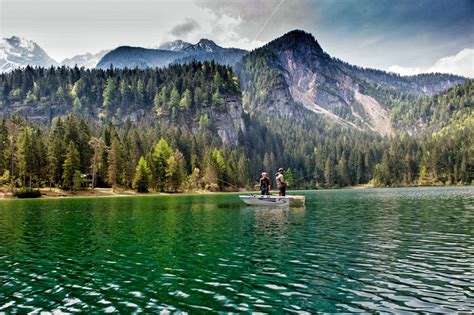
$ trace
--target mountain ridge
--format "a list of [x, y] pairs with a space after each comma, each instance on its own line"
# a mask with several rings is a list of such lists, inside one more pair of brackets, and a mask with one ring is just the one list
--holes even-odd
[[13, 37], [0, 39], [0, 72], [6, 72], [11, 71], [17, 68], [24, 67], [28, 65], [46, 67], [53, 66], [57, 66], [59, 63], [49, 56], [36, 42], [15, 36], [11, 36]]
[[163, 67], [173, 63], [187, 63], [194, 60], [199, 61], [213, 61], [225, 65], [234, 65], [247, 51], [235, 48], [225, 48], [217, 45], [214, 41], [202, 38], [197, 44], [192, 44], [179, 40], [166, 43], [158, 47], [168, 48], [172, 50], [136, 47], [121, 46], [109, 52], [98, 62], [97, 67], [105, 69], [111, 66], [119, 68], [142, 68]]
[[235, 67], [241, 81], [244, 98], [244, 106], [253, 111], [284, 116], [298, 116], [297, 103], [316, 114], [323, 115], [337, 123], [363, 129], [367, 128], [385, 135], [391, 135], [394, 131], [390, 121], [390, 110], [394, 105], [385, 98], [378, 95], [378, 89], [383, 88], [386, 94], [409, 94], [413, 98], [432, 95], [464, 82], [466, 78], [450, 75], [429, 75], [409, 77], [402, 77], [379, 70], [365, 69], [346, 63], [327, 54], [312, 35], [301, 30], [294, 30], [249, 53]]

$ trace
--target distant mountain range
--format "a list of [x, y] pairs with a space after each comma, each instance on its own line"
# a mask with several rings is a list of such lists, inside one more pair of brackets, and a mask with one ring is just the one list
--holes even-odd
[[62, 61], [61, 64], [66, 66], [73, 67], [77, 65], [79, 67], [91, 68], [95, 68], [98, 62], [102, 59], [105, 54], [106, 54], [111, 51], [109, 50], [103, 50], [95, 54], [89, 53], [81, 55], [77, 55], [71, 58], [67, 58]]
[[208, 39], [202, 39], [195, 44], [179, 40], [164, 43], [156, 48], [148, 48], [121, 46], [113, 50], [76, 56], [58, 63], [34, 42], [15, 37], [3, 40], [0, 47], [0, 66], [3, 72], [27, 65], [46, 67], [60, 65], [107, 69], [111, 67], [118, 68], [135, 68], [164, 67], [170, 64], [180, 64], [192, 61], [214, 61], [221, 64], [232, 66], [238, 76], [242, 93], [242, 104], [249, 113], [266, 117], [280, 117], [293, 119], [297, 122], [314, 121], [315, 114], [343, 126], [363, 130], [371, 130], [383, 135], [392, 135], [397, 127], [392, 120], [396, 111], [399, 118], [412, 104], [419, 103], [421, 99], [441, 93], [468, 80], [460, 76], [445, 74], [426, 74], [414, 76], [403, 76], [379, 70], [361, 68], [342, 61], [327, 54], [312, 35], [300, 30], [294, 30], [251, 52], [235, 48], [225, 48]]
[[158, 49], [124, 46], [119, 47], [109, 52], [98, 62], [97, 67], [103, 69], [112, 66], [119, 68], [136, 68], [163, 67], [173, 63], [185, 63], [193, 60], [200, 61], [209, 61], [213, 60], [218, 63], [225, 65], [233, 65], [249, 52], [244, 50], [235, 48], [226, 48], [219, 46], [213, 41], [206, 39], [201, 39], [198, 43], [192, 44], [179, 40], [162, 44]]
[[14, 36], [10, 38], [4, 38], [0, 43], [0, 72], [8, 72], [14, 69], [24, 67], [28, 65], [44, 67], [57, 66], [82, 67], [89, 68], [108, 68], [111, 64], [115, 67], [120, 68], [136, 68], [161, 67], [166, 66], [171, 63], [185, 63], [193, 60], [200, 61], [209, 61], [213, 60], [218, 63], [225, 65], [233, 65], [249, 52], [245, 50], [234, 48], [226, 48], [219, 46], [211, 40], [207, 39], [201, 39], [198, 43], [194, 44], [179, 40], [164, 43], [156, 48], [145, 48], [139, 47], [121, 46], [112, 50], [103, 50], [97, 53], [88, 53], [67, 58], [60, 62], [58, 62], [49, 56], [38, 44], [33, 41]]
[[49, 56], [36, 42], [15, 36], [8, 38], [3, 38], [0, 42], [0, 72], [8, 72], [18, 68], [26, 67], [26, 65], [43, 67], [58, 66], [66, 66], [73, 67], [77, 65], [78, 67], [93, 68], [96, 66], [99, 61], [109, 50], [104, 50], [94, 54], [90, 53], [79, 55], [65, 59], [61, 62], [58, 62]]

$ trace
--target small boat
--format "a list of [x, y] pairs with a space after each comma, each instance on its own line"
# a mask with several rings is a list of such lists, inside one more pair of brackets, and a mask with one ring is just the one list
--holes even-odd
[[261, 206], [303, 206], [305, 203], [305, 196], [301, 196], [291, 195], [287, 196], [269, 195], [240, 195], [239, 198], [248, 205]]

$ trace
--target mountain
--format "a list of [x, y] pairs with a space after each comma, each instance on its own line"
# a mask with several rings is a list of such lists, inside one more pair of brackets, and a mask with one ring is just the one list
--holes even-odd
[[122, 46], [109, 52], [98, 62], [96, 67], [102, 69], [110, 68], [111, 64], [115, 68], [138, 68], [142, 69], [154, 67], [163, 67], [168, 65], [183, 54], [180, 52], [156, 49], [150, 49], [138, 47]]
[[[185, 174], [203, 184], [198, 187], [218, 187], [217, 177], [239, 186], [252, 185], [256, 174], [284, 167], [294, 178], [293, 188], [338, 187], [369, 183], [382, 186], [470, 183], [474, 180], [472, 81], [453, 75], [431, 74], [408, 77], [354, 66], [327, 55], [312, 35], [300, 31], [293, 31], [244, 56], [239, 63], [232, 67], [206, 62], [176, 63], [182, 57], [219, 53], [219, 47], [210, 41], [203, 41], [178, 51], [122, 47], [108, 53], [102, 58], [116, 58], [120, 66], [147, 67], [151, 64], [169, 64], [166, 68], [134, 69], [94, 69], [56, 68], [47, 69], [26, 67], [20, 71], [0, 74], [0, 115], [7, 119], [0, 126], [0, 144], [10, 144], [10, 129], [15, 138], [10, 145], [20, 159], [34, 142], [34, 150], [48, 147], [60, 157], [66, 156], [65, 143], [75, 142], [81, 153], [87, 151], [90, 136], [102, 135], [114, 156], [122, 156], [124, 161], [131, 162], [127, 167], [127, 178], [133, 178], [137, 160], [143, 155], [152, 166], [155, 144], [163, 138], [184, 155]], [[39, 171], [48, 168], [42, 166], [30, 177], [46, 183], [48, 176]], [[63, 162], [58, 161], [55, 185], [61, 184]], [[83, 173], [90, 169], [90, 156], [81, 157]], [[99, 176], [105, 184], [109, 167], [104, 167]], [[30, 164], [34, 165], [47, 160], [36, 153], [28, 156], [42, 157]], [[17, 162], [13, 174], [21, 174], [21, 162]], [[0, 170], [9, 164], [0, 159]], [[72, 114], [82, 121], [74, 125]], [[67, 116], [64, 124], [57, 118]], [[114, 145], [110, 140], [112, 135], [117, 138]], [[177, 153], [175, 161], [184, 159]], [[31, 124], [32, 128], [24, 128], [24, 124]], [[23, 184], [28, 181], [23, 173]], [[24, 123], [21, 117], [29, 117]]]
[[172, 41], [166, 42], [162, 44], [157, 48], [163, 50], [177, 51], [181, 51], [186, 48], [190, 46], [192, 46], [192, 44], [184, 41], [182, 40], [174, 40], [176, 41]]
[[421, 98], [414, 102], [400, 104], [392, 109], [392, 120], [395, 127], [406, 132], [411, 135], [425, 135], [451, 125], [461, 124], [469, 118], [474, 119], [474, 81], [468, 81], [452, 88], [442, 93], [425, 98]]
[[408, 77], [404, 77], [378, 70], [366, 69], [350, 65], [327, 54], [311, 34], [296, 29], [247, 54], [235, 67], [242, 86], [244, 105], [250, 111], [301, 120], [304, 111], [309, 111], [323, 116], [340, 125], [372, 130], [384, 135], [391, 135], [394, 131], [390, 118], [392, 109], [398, 101], [412, 101], [423, 96], [428, 96], [464, 82], [466, 79], [458, 76], [439, 74], [430, 74]]
[[210, 40], [206, 39], [201, 39], [198, 43], [187, 47], [182, 50], [185, 55], [174, 62], [180, 63], [184, 63], [189, 62], [193, 60], [200, 61], [209, 61], [213, 60], [218, 63], [225, 65], [233, 65], [240, 61], [242, 57], [248, 53], [246, 50], [235, 48], [224, 48], [218, 45], [214, 42]]
[[233, 65], [239, 61], [248, 51], [235, 48], [224, 48], [219, 46], [212, 41], [206, 39], [202, 39], [196, 44], [192, 45], [182, 41], [176, 41], [163, 44], [160, 49], [150, 49], [138, 47], [121, 46], [109, 52], [98, 62], [97, 67], [104, 69], [108, 68], [112, 65], [117, 68], [136, 68], [163, 67], [173, 63], [186, 63], [194, 60], [199, 61], [213, 61], [225, 65]]
[[89, 68], [94, 68], [102, 57], [109, 52], [111, 51], [109, 50], [103, 50], [99, 52], [94, 54], [90, 53], [88, 53], [81, 55], [77, 55], [73, 57], [64, 59], [60, 64], [66, 66], [70, 67], [74, 67], [76, 66], [80, 68], [82, 67]]
[[38, 44], [33, 41], [15, 36], [8, 38], [3, 38], [0, 42], [0, 72], [8, 72], [14, 69], [24, 67], [28, 65], [46, 67], [59, 65], [58, 63], [47, 54]]

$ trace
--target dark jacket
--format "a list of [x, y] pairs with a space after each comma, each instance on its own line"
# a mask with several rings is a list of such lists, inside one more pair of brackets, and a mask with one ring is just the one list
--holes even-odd
[[261, 177], [260, 180], [260, 189], [269, 189], [270, 187], [270, 181], [268, 177]]

